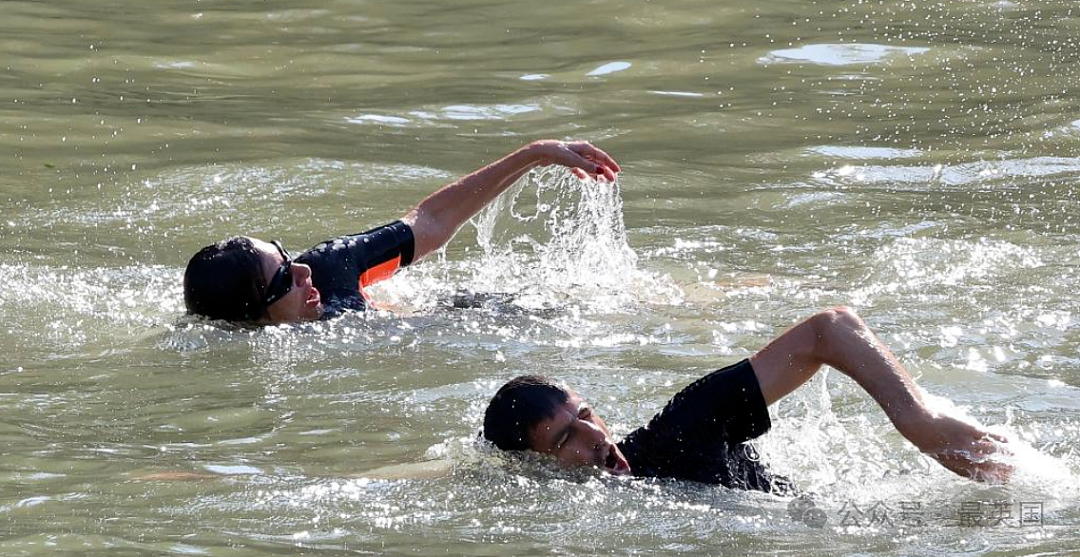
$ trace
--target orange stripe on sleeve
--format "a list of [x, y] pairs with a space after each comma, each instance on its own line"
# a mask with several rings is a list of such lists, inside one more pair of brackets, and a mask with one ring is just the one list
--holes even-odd
[[359, 280], [359, 286], [361, 290], [366, 287], [377, 282], [390, 278], [400, 266], [401, 256], [397, 257], [370, 268], [360, 275]]

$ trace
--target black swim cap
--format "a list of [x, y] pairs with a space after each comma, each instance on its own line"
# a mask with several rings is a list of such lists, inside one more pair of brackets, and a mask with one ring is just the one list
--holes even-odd
[[184, 300], [188, 313], [205, 317], [233, 322], [253, 321], [262, 317], [265, 311], [262, 301], [265, 288], [261, 258], [250, 239], [245, 237], [234, 237], [203, 248], [190, 259], [184, 273]]

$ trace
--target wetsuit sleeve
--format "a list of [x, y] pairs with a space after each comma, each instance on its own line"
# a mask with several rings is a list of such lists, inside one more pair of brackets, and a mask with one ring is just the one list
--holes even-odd
[[672, 398], [662, 411], [655, 416], [644, 429], [663, 444], [678, 443], [707, 443], [724, 442], [730, 444], [738, 444], [760, 436], [769, 430], [771, 426], [767, 406], [752, 368], [747, 359], [736, 364], [713, 372], [690, 384]]
[[399, 220], [358, 234], [344, 236], [327, 241], [313, 247], [298, 257], [295, 261], [309, 265], [312, 269], [312, 280], [325, 298], [333, 300], [359, 299], [361, 289], [369, 285], [392, 276], [396, 270], [412, 263], [414, 252], [414, 236], [409, 226]]
[[411, 228], [399, 220], [395, 222], [360, 234], [358, 245], [362, 245], [363, 257], [365, 261], [358, 285], [362, 288], [390, 277], [400, 268], [410, 265], [414, 256], [415, 242]]

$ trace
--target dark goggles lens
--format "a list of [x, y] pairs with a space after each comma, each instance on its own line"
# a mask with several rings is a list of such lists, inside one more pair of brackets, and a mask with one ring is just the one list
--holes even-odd
[[277, 240], [271, 242], [277, 249], [283, 258], [283, 262], [280, 267], [276, 271], [267, 287], [264, 302], [264, 307], [268, 307], [272, 304], [286, 295], [291, 291], [293, 284], [293, 279], [291, 270], [292, 260], [290, 255]]

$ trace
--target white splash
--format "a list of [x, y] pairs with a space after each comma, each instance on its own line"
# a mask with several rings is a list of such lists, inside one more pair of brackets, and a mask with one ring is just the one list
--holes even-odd
[[551, 167], [534, 171], [474, 219], [478, 243], [483, 252], [470, 283], [470, 290], [516, 292], [522, 305], [548, 306], [561, 301], [571, 301], [596, 310], [612, 310], [634, 301], [676, 303], [682, 295], [666, 276], [658, 277], [638, 268], [638, 257], [629, 245], [622, 210], [619, 183], [582, 181], [564, 169]]

